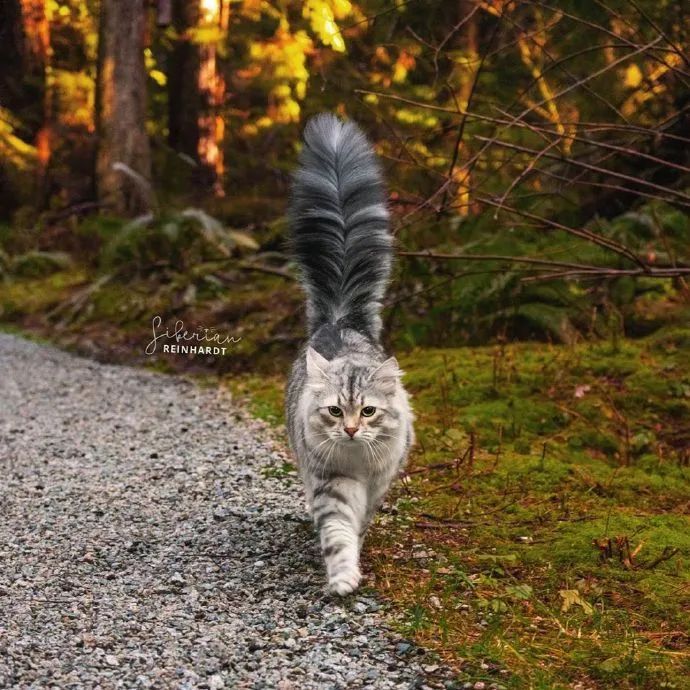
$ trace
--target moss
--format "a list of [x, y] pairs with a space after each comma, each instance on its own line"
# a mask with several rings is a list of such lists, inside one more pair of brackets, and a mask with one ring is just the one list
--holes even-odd
[[76, 287], [85, 283], [88, 278], [86, 272], [82, 270], [57, 271], [47, 276], [21, 280], [10, 280], [0, 283], [0, 319], [7, 321], [13, 321], [28, 315], [43, 314], [58, 304]]
[[[134, 361], [148, 365], [163, 366], [172, 371], [214, 371], [219, 374], [251, 371], [272, 374], [285, 370], [299, 341], [302, 325], [300, 306], [301, 298], [297, 285], [278, 276], [260, 275], [247, 282], [244, 271], [232, 271], [232, 262], [227, 262], [222, 282], [216, 281], [210, 290], [207, 280], [219, 266], [199, 267], [190, 275], [163, 272], [144, 278], [134, 278], [126, 281], [113, 277], [106, 281], [101, 275], [98, 280], [79, 267], [43, 278], [0, 282], [0, 319], [12, 322], [30, 331], [48, 334], [66, 346], [79, 348], [81, 342], [89, 341], [115, 361]], [[167, 325], [180, 319], [191, 329], [200, 326], [213, 328], [238, 340], [224, 357], [207, 359], [158, 353], [153, 357], [143, 357], [143, 351], [151, 336], [151, 320], [157, 314]]]
[[[668, 392], [687, 372], [687, 354], [673, 347], [660, 348], [658, 344], [680, 341], [677, 330], [669, 340], [658, 334], [646, 341], [622, 341], [616, 350], [602, 344], [556, 348], [524, 344], [505, 347], [414, 351], [400, 357], [417, 411], [418, 446], [412, 457], [408, 484], [396, 491], [398, 516], [381, 520], [368, 547], [376, 583], [399, 608], [408, 612], [404, 629], [461, 667], [464, 680], [501, 682], [511, 687], [567, 687], [576, 680], [592, 687], [651, 688], [665, 682], [682, 688], [686, 657], [676, 653], [677, 645], [687, 642], [690, 599], [683, 586], [690, 574], [690, 518], [686, 517], [689, 473], [682, 450], [665, 441], [664, 429], [675, 428], [679, 398]], [[433, 562], [413, 558], [419, 547], [436, 554]], [[509, 678], [490, 672], [494, 665], [512, 670]], [[565, 608], [566, 597], [576, 591], [580, 602]]]
[[248, 403], [252, 415], [275, 427], [280, 427], [283, 422], [283, 403], [284, 399], [283, 386], [283, 378], [275, 376], [264, 376], [245, 375], [227, 377], [224, 382], [235, 396]]

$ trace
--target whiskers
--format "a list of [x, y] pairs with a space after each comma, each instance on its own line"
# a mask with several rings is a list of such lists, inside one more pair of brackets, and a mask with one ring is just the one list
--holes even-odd
[[[328, 467], [337, 445], [337, 440], [331, 437], [330, 433], [324, 432], [317, 432], [312, 435], [317, 438], [324, 437], [318, 444], [309, 450], [304, 463], [309, 466], [310, 471], [316, 474], [320, 473]], [[302, 434], [302, 440], [306, 443], [306, 429]]]
[[382, 432], [370, 436], [368, 430], [353, 439], [323, 431], [308, 431], [304, 428], [301, 432], [301, 439], [306, 446], [308, 434], [310, 443], [319, 442], [309, 449], [304, 458], [305, 465], [311, 473], [322, 477], [332, 471], [334, 463], [339, 466], [343, 463], [342, 471], [348, 472], [350, 466], [355, 473], [364, 468], [373, 475], [385, 475], [395, 463], [396, 452], [391, 446], [403, 436], [399, 434]]

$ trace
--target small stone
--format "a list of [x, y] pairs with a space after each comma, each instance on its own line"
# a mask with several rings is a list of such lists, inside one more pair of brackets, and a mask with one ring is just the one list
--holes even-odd
[[402, 642], [397, 644], [396, 649], [396, 653], [399, 655], [404, 655], [409, 653], [412, 649], [412, 645], [406, 642]]
[[308, 611], [306, 604], [301, 604], [297, 606], [295, 611], [296, 615], [300, 618], [306, 618]]
[[220, 690], [225, 687], [225, 682], [220, 674], [214, 674], [208, 678], [207, 683], [210, 690]]
[[168, 581], [172, 584], [179, 585], [183, 585], [185, 584], [185, 580], [183, 576], [177, 571], [175, 571]]
[[104, 659], [105, 663], [109, 665], [114, 667], [119, 666], [119, 662], [118, 658], [114, 655], [110, 654], [106, 655], [105, 655]]
[[486, 686], [486, 684], [482, 681], [476, 681], [473, 686], [473, 690], [485, 690]]

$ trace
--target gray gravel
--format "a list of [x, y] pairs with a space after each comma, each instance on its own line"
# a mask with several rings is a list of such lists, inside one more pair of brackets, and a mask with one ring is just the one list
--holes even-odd
[[179, 688], [415, 688], [452, 686], [419, 651], [387, 630], [383, 613], [374, 598], [360, 595], [338, 602], [324, 594], [322, 567], [297, 480], [279, 471], [285, 459], [262, 425], [244, 416], [221, 391], [201, 389], [185, 380], [85, 360], [9, 335], [0, 334], [0, 687]]

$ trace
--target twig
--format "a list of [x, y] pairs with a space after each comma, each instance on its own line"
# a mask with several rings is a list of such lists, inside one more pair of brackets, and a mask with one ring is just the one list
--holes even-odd
[[644, 566], [645, 568], [649, 570], [653, 569], [661, 563], [669, 560], [679, 553], [680, 549], [675, 547], [665, 546], [661, 554], [656, 558], [649, 563]]
[[297, 281], [297, 278], [293, 274], [286, 270], [274, 267], [258, 264], [247, 262], [238, 262], [236, 267], [241, 270], [258, 272], [282, 277], [291, 281]]
[[467, 261], [502, 261], [527, 264], [546, 267], [554, 267], [566, 268], [576, 270], [600, 270], [597, 266], [539, 259], [521, 256], [517, 257], [504, 255], [482, 254], [461, 254], [439, 253], [428, 250], [422, 251], [399, 251], [398, 255], [404, 257], [413, 257], [444, 261], [456, 260]]

